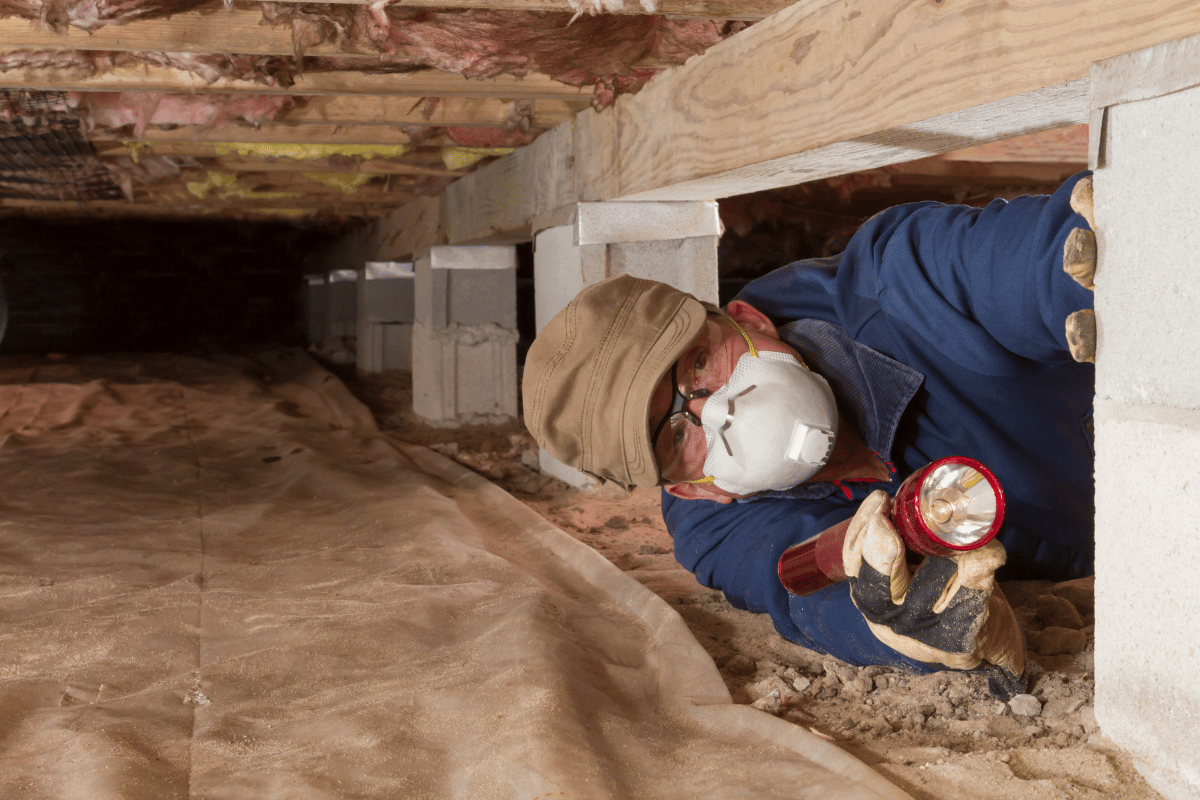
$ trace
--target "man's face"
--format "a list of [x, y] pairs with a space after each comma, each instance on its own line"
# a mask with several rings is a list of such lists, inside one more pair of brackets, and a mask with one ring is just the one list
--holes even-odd
[[[700, 420], [707, 397], [727, 382], [739, 360], [750, 349], [742, 335], [728, 320], [718, 316], [710, 316], [700, 334], [676, 362], [675, 373], [683, 392], [695, 396], [684, 404], [684, 409]], [[671, 418], [661, 430], [655, 445], [655, 456], [668, 492], [679, 497], [713, 499], [725, 502], [736, 496], [710, 484], [690, 484], [682, 482], [703, 479], [707, 448], [704, 430], [681, 414]], [[744, 302], [735, 301], [727, 307], [728, 313], [745, 331], [759, 351], [786, 353], [800, 359], [799, 353], [780, 340], [774, 326], [766, 316]], [[669, 370], [652, 395], [648, 419], [651, 432], [655, 431], [671, 407], [674, 396]]]

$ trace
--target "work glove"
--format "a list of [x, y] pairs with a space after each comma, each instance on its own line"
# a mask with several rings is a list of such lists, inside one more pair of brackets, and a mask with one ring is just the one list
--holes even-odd
[[1023, 640], [1015, 618], [994, 577], [995, 570], [1005, 563], [1006, 553], [1002, 545], [994, 540], [980, 548], [947, 557], [928, 557], [911, 573], [908, 565], [905, 545], [890, 520], [891, 499], [879, 489], [866, 498], [851, 521], [843, 545], [843, 565], [851, 587], [851, 598], [873, 633], [885, 645], [915, 660], [985, 675], [991, 694], [1004, 701], [1025, 691]]
[[[1091, 229], [1075, 228], [1069, 234], [1064, 246], [1062, 262], [1064, 271], [1085, 289], [1094, 290], [1094, 277], [1097, 264], [1097, 250], [1093, 195], [1093, 179], [1090, 175], [1079, 180], [1072, 189], [1070, 204], [1073, 210], [1085, 218]], [[1094, 363], [1096, 343], [1096, 321], [1094, 309], [1083, 309], [1069, 315], [1066, 320], [1065, 333], [1070, 353], [1076, 361]]]

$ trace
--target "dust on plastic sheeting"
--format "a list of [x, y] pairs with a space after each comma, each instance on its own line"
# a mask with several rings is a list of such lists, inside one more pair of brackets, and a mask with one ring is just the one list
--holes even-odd
[[712, 662], [671, 607], [587, 547], [562, 533], [494, 485], [430, 451], [386, 438], [340, 382], [296, 349], [208, 359], [160, 355], [0, 361], [0, 477], [6, 489], [0, 528], [0, 720], [0, 794], [3, 798], [282, 800], [341, 798], [793, 798], [903, 798], [903, 792], [833, 745], [753, 708], [734, 705]]

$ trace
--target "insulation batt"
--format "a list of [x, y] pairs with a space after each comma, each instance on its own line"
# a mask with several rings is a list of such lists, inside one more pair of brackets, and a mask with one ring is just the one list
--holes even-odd
[[[706, 20], [678, 20], [642, 15], [582, 17], [573, 23], [569, 13], [474, 10], [436, 10], [365, 6], [262, 3], [264, 19], [273, 25], [290, 25], [298, 56], [312, 46], [344, 37], [380, 53], [379, 70], [431, 68], [475, 78], [492, 78], [506, 73], [520, 77], [530, 73], [547, 74], [574, 86], [595, 85], [606, 106], [616, 94], [638, 90], [657, 70], [635, 68], [636, 63], [646, 61], [666, 65], [680, 64], [744, 27], [743, 23]], [[364, 68], [357, 59], [318, 58], [304, 60], [305, 69]]]
[[148, 52], [72, 51], [11, 51], [0, 54], [0, 71], [40, 69], [74, 73], [85, 76], [100, 74], [119, 68], [142, 64], [186, 70], [211, 83], [223, 78], [251, 81], [269, 86], [290, 87], [299, 71], [299, 62], [290, 56], [265, 56]]
[[209, 1], [207, 0], [40, 0], [0, 0], [0, 17], [17, 17], [38, 21], [56, 32], [63, 33], [69, 25], [89, 31], [93, 31], [106, 25], [121, 25], [139, 19], [165, 17], [194, 9]]
[[198, 125], [211, 127], [238, 120], [256, 124], [273, 120], [297, 104], [296, 98], [285, 95], [193, 95], [128, 92], [71, 92], [66, 95], [66, 104], [82, 111], [90, 129], [117, 129], [132, 125], [135, 137], [139, 139], [149, 125]]

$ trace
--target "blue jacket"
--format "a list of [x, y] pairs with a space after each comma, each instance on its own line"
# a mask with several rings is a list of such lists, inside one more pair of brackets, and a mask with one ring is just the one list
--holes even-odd
[[998, 476], [1006, 494], [1006, 518], [998, 537], [1009, 553], [999, 579], [1069, 579], [1093, 573], [1093, 460], [1091, 420], [1095, 367], [1074, 362], [1067, 351], [1063, 322], [1069, 313], [1092, 306], [1092, 296], [1062, 271], [1060, 254], [1069, 231], [1088, 224], [1068, 206], [1071, 189], [1079, 174], [1052, 195], [993, 202], [983, 209], [921, 202], [888, 209], [863, 224], [840, 257], [795, 262], [750, 283], [738, 298], [767, 314], [812, 366], [830, 381], [843, 413], [878, 456], [895, 469], [891, 482], [804, 484], [792, 491], [751, 498], [728, 505], [663, 495], [663, 512], [679, 561], [705, 585], [722, 590], [733, 606], [770, 614], [778, 631], [789, 640], [859, 665], [885, 664], [923, 672], [932, 668], [887, 648], [871, 634], [843, 582], [804, 598], [789, 595], [776, 577], [777, 558], [789, 547], [852, 515], [863, 498], [877, 488], [893, 493], [905, 477], [934, 459], [960, 454], [980, 460]]

